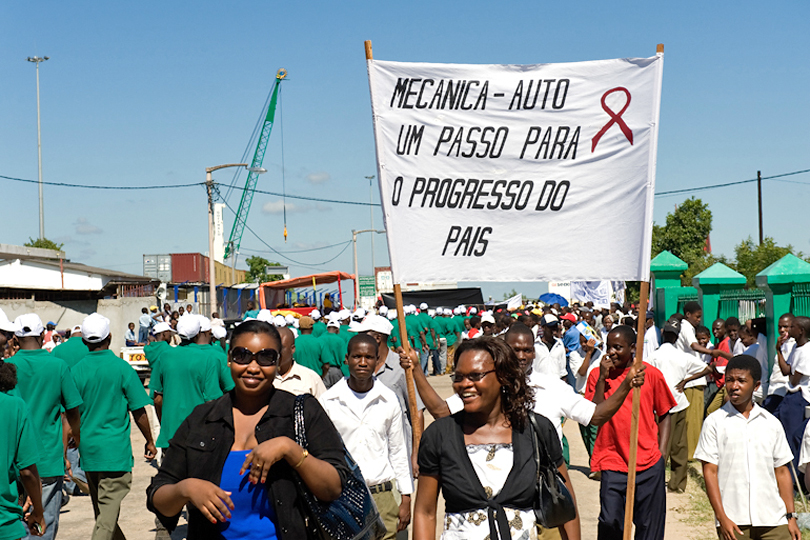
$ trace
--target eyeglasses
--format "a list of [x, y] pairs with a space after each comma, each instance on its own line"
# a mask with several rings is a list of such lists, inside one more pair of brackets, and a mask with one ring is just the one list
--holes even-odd
[[451, 376], [452, 381], [455, 383], [460, 383], [467, 379], [471, 382], [479, 382], [487, 375], [496, 371], [494, 370], [483, 372], [476, 372], [464, 373], [454, 372]]
[[274, 349], [264, 349], [255, 353], [244, 347], [234, 347], [230, 352], [232, 361], [241, 365], [248, 365], [255, 359], [258, 365], [264, 367], [274, 366], [277, 365], [279, 358], [279, 352]]

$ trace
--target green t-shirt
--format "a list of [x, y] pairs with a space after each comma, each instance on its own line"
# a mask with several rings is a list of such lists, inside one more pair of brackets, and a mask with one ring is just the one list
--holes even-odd
[[51, 354], [65, 361], [70, 369], [83, 358], [87, 355], [89, 351], [82, 338], [77, 336], [74, 336], [54, 348]]
[[333, 334], [328, 332], [320, 337], [322, 348], [322, 353], [321, 360], [323, 364], [329, 364], [340, 368], [345, 377], [349, 375], [348, 368], [345, 362], [345, 358], [347, 353], [347, 341], [338, 334]]
[[155, 393], [163, 395], [161, 430], [155, 446], [167, 449], [170, 440], [179, 426], [197, 405], [221, 397], [223, 393], [219, 383], [221, 370], [218, 360], [212, 353], [190, 345], [172, 347], [162, 355], [156, 370], [153, 370], [149, 386]]
[[223, 394], [232, 390], [235, 386], [230, 369], [228, 365], [228, 355], [220, 345], [214, 343], [207, 345], [189, 344], [198, 347], [212, 354], [216, 359], [219, 365], [219, 384]]
[[389, 348], [394, 349], [394, 350], [401, 345], [401, 341], [399, 327], [398, 319], [396, 318], [390, 321], [393, 326], [393, 330], [389, 336], [388, 343]]
[[457, 331], [456, 320], [456, 316], [451, 318], [443, 318], [444, 328], [444, 337], [446, 338], [448, 347], [455, 345], [457, 338], [455, 332]]
[[247, 310], [243, 315], [241, 320], [245, 320], [249, 318], [256, 318], [261, 310]]
[[82, 399], [77, 389], [67, 364], [59, 358], [53, 357], [46, 349], [20, 350], [7, 361], [17, 366], [18, 390], [20, 396], [29, 407], [32, 426], [37, 434], [40, 450], [40, 460], [36, 462], [40, 478], [58, 477], [64, 475], [64, 454], [61, 412], [78, 407], [82, 404]]
[[26, 537], [26, 532], [21, 520], [23, 514], [22, 509], [17, 503], [18, 495], [15, 479], [19, 471], [37, 463], [39, 459], [39, 452], [34, 429], [28, 415], [28, 407], [22, 399], [0, 392], [0, 462], [0, 522], [0, 539], [17, 539]]
[[80, 410], [81, 414], [80, 465], [86, 471], [131, 471], [134, 463], [130, 437], [130, 411], [135, 411], [152, 403], [143, 387], [135, 370], [125, 361], [108, 349], [92, 351], [70, 371], [83, 400]]
[[349, 340], [357, 334], [349, 331], [349, 325], [345, 325], [341, 324], [339, 331], [339, 336], [344, 339], [347, 345]]
[[144, 346], [143, 350], [147, 361], [148, 361], [150, 368], [154, 370], [159, 359], [162, 354], [172, 346], [169, 343], [164, 341], [153, 341]]
[[422, 324], [416, 315], [405, 315], [406, 329], [411, 348], [421, 352], [422, 345], [419, 338], [419, 334], [422, 330]]
[[322, 346], [323, 348], [322, 338], [315, 337], [313, 334], [301, 334], [295, 340], [295, 350], [293, 358], [295, 362], [312, 370], [319, 375], [323, 374]]
[[434, 342], [431, 330], [432, 329], [436, 332], [436, 336], [438, 341], [439, 333], [436, 329], [433, 320], [427, 312], [422, 312], [417, 315], [418, 320], [420, 321], [425, 332], [425, 336], [429, 349], [438, 349], [439, 345], [439, 342]]
[[326, 324], [319, 320], [319, 321], [314, 322], [313, 327], [312, 335], [316, 337], [320, 337], [327, 332]]

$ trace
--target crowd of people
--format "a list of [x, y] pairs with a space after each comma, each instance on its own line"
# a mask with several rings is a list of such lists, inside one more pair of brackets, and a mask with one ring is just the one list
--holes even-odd
[[[133, 369], [110, 350], [110, 321], [94, 312], [56, 347], [44, 347], [48, 330], [33, 312], [9, 321], [0, 310], [0, 433], [0, 463], [10, 474], [0, 476], [0, 538], [56, 537], [64, 493], [88, 492], [96, 518], [93, 539], [125, 537], [117, 523], [120, 506], [132, 483], [131, 417], [144, 438], [144, 459], [156, 461], [158, 470], [147, 491], [147, 508], [156, 515], [157, 538], [167, 538], [187, 507], [188, 538], [302, 538], [312, 536], [312, 518], [303, 506], [304, 493], [321, 501], [337, 500], [351, 472], [345, 452], [357, 463], [390, 539], [412, 527], [413, 539], [433, 540], [438, 524], [445, 539], [581, 538], [579, 515], [559, 527], [543, 528], [534, 515], [538, 470], [534, 449], [540, 447], [577, 504], [568, 472], [570, 442], [562, 431], [565, 421], [577, 423], [600, 502], [598, 538], [619, 539], [623, 532], [633, 410], [631, 394], [639, 397], [634, 520], [637, 540], [664, 538], [667, 492], [684, 492], [689, 460], [699, 460], [721, 540], [739, 537], [799, 540], [792, 494], [810, 479], [810, 432], [804, 410], [810, 403], [810, 319], [786, 314], [779, 318], [775, 358], [769, 360], [764, 320], [718, 319], [705, 328], [700, 303], [690, 302], [658, 329], [654, 313], [629, 305], [526, 305], [515, 311], [477, 306], [404, 306], [404, 320], [381, 304], [371, 312], [325, 307], [302, 316], [251, 307], [227, 339], [223, 321], [194, 313], [192, 308], [149, 307], [127, 331], [127, 345], [142, 345], [151, 370], [146, 389]], [[451, 373], [454, 393], [446, 400], [436, 392], [430, 378]], [[413, 370], [415, 408], [408, 393], [406, 370]], [[445, 502], [444, 516], [438, 514], [440, 492]], [[424, 430], [426, 410], [435, 420]], [[793, 481], [791, 466], [804, 473]], [[635, 359], [638, 341], [644, 359]]]

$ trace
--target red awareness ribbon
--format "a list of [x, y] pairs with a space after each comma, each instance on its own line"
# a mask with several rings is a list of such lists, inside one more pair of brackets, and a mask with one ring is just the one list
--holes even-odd
[[[597, 134], [592, 140], [592, 154], [595, 149], [602, 136], [603, 136], [613, 124], [618, 124], [621, 130], [624, 134], [632, 146], [633, 142], [633, 135], [632, 131], [624, 121], [622, 116], [629, 106], [631, 99], [631, 94], [625, 87], [616, 87], [604, 93], [601, 99], [602, 109], [612, 118]], [[607, 96], [616, 92], [623, 92], [626, 96], [627, 100], [622, 109], [617, 114], [607, 106], [605, 101]]]

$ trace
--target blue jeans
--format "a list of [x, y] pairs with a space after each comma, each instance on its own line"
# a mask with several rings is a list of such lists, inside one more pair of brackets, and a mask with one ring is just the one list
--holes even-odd
[[52, 540], [56, 537], [62, 500], [63, 476], [58, 477], [42, 478], [42, 500], [44, 511], [44, 517], [46, 525], [46, 530], [43, 536], [39, 537], [28, 534], [27, 539], [41, 539]]
[[141, 343], [146, 343], [149, 335], [149, 332], [150, 328], [148, 327], [139, 327], [138, 341]]
[[435, 358], [434, 356], [434, 373], [437, 375], [444, 374], [447, 361], [447, 355], [448, 351], [447, 342], [446, 338], [439, 338], [440, 345]]
[[[87, 483], [86, 476], [79, 463], [79, 452], [77, 448], [67, 448], [67, 458], [70, 463], [72, 471], [72, 476], [85, 483]], [[65, 487], [69, 494], [73, 495], [76, 485], [72, 480], [70, 480], [65, 482]]]

